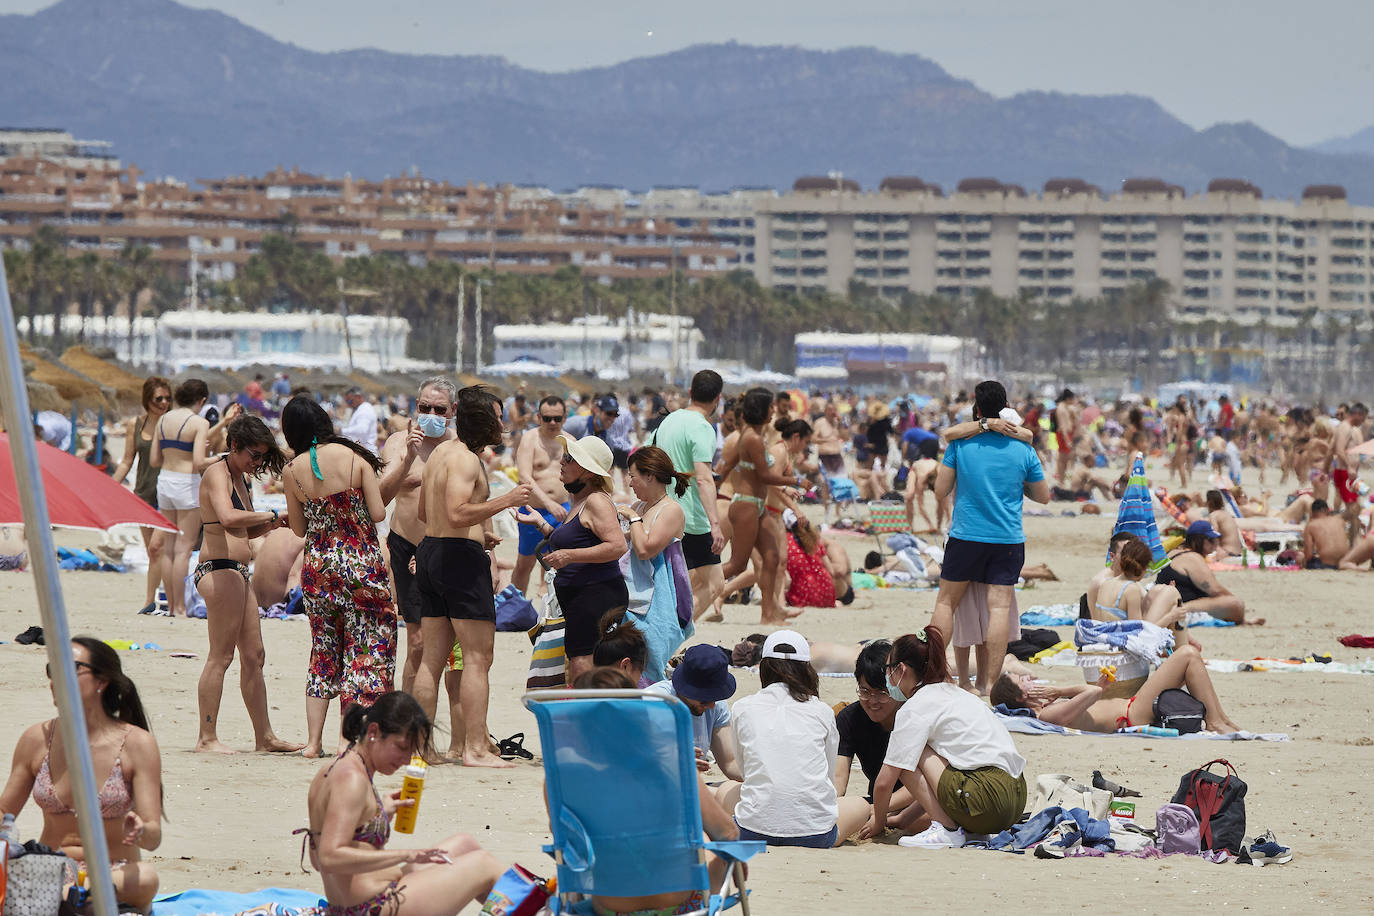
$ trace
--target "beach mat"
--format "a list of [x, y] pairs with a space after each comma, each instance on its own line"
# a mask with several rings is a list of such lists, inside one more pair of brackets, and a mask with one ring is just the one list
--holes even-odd
[[1198, 733], [1175, 736], [1161, 736], [1130, 732], [1104, 733], [1084, 731], [1045, 722], [1029, 716], [1019, 715], [1006, 715], [995, 713], [999, 721], [1011, 732], [1034, 735], [1063, 735], [1118, 738], [1147, 738], [1157, 740], [1202, 740], [1286, 742], [1291, 740], [1286, 733], [1258, 733], [1243, 731], [1230, 734]]
[[152, 912], [154, 916], [198, 916], [203, 913], [224, 916], [252, 911], [259, 916], [291, 916], [323, 907], [326, 903], [317, 892], [294, 889], [268, 888], [249, 893], [236, 893], [203, 889], [192, 889], [175, 894], [164, 895], [154, 899]]

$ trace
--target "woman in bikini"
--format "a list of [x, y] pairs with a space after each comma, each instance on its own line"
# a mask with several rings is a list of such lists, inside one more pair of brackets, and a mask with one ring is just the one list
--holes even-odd
[[[1170, 628], [1181, 622], [1186, 615], [1179, 603], [1178, 590], [1167, 584], [1157, 585], [1163, 591], [1158, 600], [1146, 602], [1146, 594], [1141, 582], [1152, 561], [1151, 549], [1139, 538], [1123, 542], [1115, 551], [1116, 571], [1101, 583], [1096, 594], [1097, 601], [1091, 611], [1092, 619], [1099, 621], [1144, 620], [1164, 628]], [[1102, 603], [1110, 598], [1111, 604]]]
[[1011, 709], [1029, 709], [1042, 721], [1086, 731], [1112, 733], [1124, 727], [1153, 724], [1154, 700], [1166, 689], [1183, 688], [1206, 706], [1205, 723], [1208, 730], [1220, 733], [1233, 733], [1241, 730], [1223, 710], [1199, 649], [1191, 644], [1179, 648], [1153, 672], [1132, 698], [1102, 698], [1109, 677], [1104, 673], [1097, 684], [1056, 687], [1035, 684], [1031, 674], [1003, 674], [994, 685], [988, 698], [992, 705], [1004, 704]]
[[1207, 557], [1220, 539], [1220, 535], [1205, 518], [1191, 523], [1187, 529], [1182, 547], [1169, 554], [1169, 563], [1156, 574], [1156, 585], [1173, 585], [1178, 591], [1179, 607], [1184, 616], [1193, 611], [1203, 611], [1214, 617], [1240, 624], [1264, 624], [1264, 618], [1245, 620], [1245, 602], [1220, 584], [1207, 561]]
[[208, 455], [209, 423], [198, 414], [208, 398], [208, 388], [202, 380], [193, 378], [179, 384], [174, 393], [175, 406], [163, 413], [156, 423], [149, 453], [149, 466], [159, 469], [156, 484], [157, 507], [179, 530], [162, 552], [161, 580], [166, 586], [170, 616], [186, 616], [184, 581], [188, 573], [189, 559], [202, 532], [199, 493], [202, 472], [211, 464]]
[[[157, 850], [162, 838], [162, 786], [160, 750], [150, 731], [136, 687], [122, 671], [118, 653], [102, 641], [80, 635], [71, 641], [87, 738], [97, 779], [106, 772], [98, 794], [108, 855], [111, 862], [117, 903], [140, 912], [149, 912], [159, 881], [155, 871], [140, 859], [143, 851]], [[88, 859], [78, 829], [71, 775], [57, 719], [29, 726], [18, 739], [9, 778], [0, 797], [0, 814], [18, 815], [30, 795], [44, 814], [40, 842], [82, 863]], [[77, 876], [69, 873], [68, 882], [74, 882]]]
[[[742, 425], [733, 455], [726, 456], [720, 472], [723, 477], [729, 477], [735, 471], [734, 490], [728, 514], [732, 529], [730, 558], [722, 571], [727, 582], [744, 572], [757, 545], [762, 552], [769, 548], [759, 538], [762, 518], [766, 513], [767, 486], [783, 486], [797, 484], [796, 479], [784, 476], [773, 469], [775, 460], [765, 447], [763, 427], [772, 412], [773, 396], [767, 388], [754, 388], [742, 397], [740, 413]], [[767, 582], [759, 582], [764, 591], [774, 587], [780, 552], [774, 549], [771, 564], [774, 571]], [[767, 595], [763, 598], [765, 606], [764, 623], [772, 623], [766, 609], [775, 600]], [[760, 573], [769, 564], [767, 557], [761, 557]], [[732, 591], [727, 584], [726, 593]]]
[[322, 737], [330, 700], [338, 696], [344, 709], [356, 703], [366, 707], [393, 688], [397, 649], [397, 615], [376, 527], [386, 516], [377, 478], [383, 462], [363, 446], [335, 433], [327, 413], [310, 397], [297, 397], [288, 403], [282, 412], [282, 433], [295, 456], [283, 472], [291, 530], [306, 540], [301, 579], [305, 610], [310, 621], [312, 640], [306, 695], [308, 735], [304, 756], [317, 758], [322, 752]]
[[[172, 402], [171, 381], [159, 376], [149, 376], [142, 385], [143, 415], [126, 421], [124, 454], [113, 475], [114, 481], [123, 484], [137, 459], [137, 471], [133, 492], [154, 508], [158, 506], [157, 486], [160, 469], [151, 465], [151, 452], [155, 438], [154, 432], [161, 417], [169, 411]], [[163, 572], [163, 552], [169, 539], [167, 532], [147, 527], [139, 527], [148, 559], [144, 607], [139, 613], [148, 615], [157, 609], [156, 594]]]
[[278, 739], [270, 724], [263, 669], [265, 658], [258, 607], [250, 581], [251, 540], [287, 522], [276, 510], [254, 510], [250, 478], [266, 470], [277, 476], [286, 461], [268, 427], [256, 416], [242, 416], [228, 425], [228, 452], [206, 470], [200, 485], [200, 503], [204, 511], [204, 537], [194, 582], [206, 602], [209, 648], [198, 686], [199, 732], [196, 751], [234, 753], [218, 739], [217, 726], [225, 675], [238, 650], [241, 692], [254, 730], [256, 751], [291, 752], [303, 746]]
[[452, 916], [474, 901], [481, 905], [504, 869], [470, 835], [458, 834], [428, 849], [386, 849], [395, 810], [415, 802], [399, 800], [399, 792], [383, 798], [373, 783], [374, 774], [391, 775], [418, 754], [432, 758], [431, 725], [416, 701], [404, 692], [390, 692], [377, 699], [371, 707], [351, 706], [343, 718], [343, 734], [349, 746], [313, 778], [308, 793], [309, 826], [293, 832], [303, 834], [302, 865], [307, 851], [312, 865], [320, 873], [327, 902], [324, 916]]

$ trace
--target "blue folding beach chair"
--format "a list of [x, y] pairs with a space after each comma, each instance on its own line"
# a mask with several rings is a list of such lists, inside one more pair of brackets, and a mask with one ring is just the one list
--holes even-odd
[[[710, 892], [709, 900], [692, 916], [712, 916], [739, 903], [744, 916], [749, 910], [743, 863], [766, 848], [760, 841], [712, 842], [703, 839], [690, 713], [677, 697], [640, 690], [542, 690], [524, 694], [523, 703], [534, 713], [539, 729], [553, 842], [543, 848], [557, 861], [557, 913], [592, 913], [591, 894], [623, 897], [684, 891]], [[711, 888], [706, 862], [709, 851], [731, 863], [721, 887]]]

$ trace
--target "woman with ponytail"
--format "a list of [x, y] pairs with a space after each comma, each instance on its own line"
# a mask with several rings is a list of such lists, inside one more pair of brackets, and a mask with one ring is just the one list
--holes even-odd
[[429, 849], [386, 849], [395, 810], [417, 802], [401, 799], [398, 791], [384, 798], [372, 782], [375, 774], [390, 776], [417, 755], [433, 757], [431, 723], [412, 696], [400, 691], [384, 693], [369, 706], [352, 705], [344, 715], [341, 729], [348, 746], [312, 779], [307, 798], [309, 826], [293, 832], [303, 834], [302, 865], [308, 849], [311, 863], [320, 874], [328, 903], [322, 916], [407, 916], [411, 914], [456, 914], [471, 901], [481, 904], [504, 869], [470, 835], [458, 834]]
[[344, 709], [356, 703], [366, 707], [393, 688], [397, 645], [397, 617], [376, 526], [386, 517], [377, 477], [383, 463], [368, 449], [335, 433], [327, 413], [310, 397], [297, 396], [288, 403], [282, 413], [282, 432], [295, 455], [283, 476], [291, 481], [286, 488], [289, 524], [296, 535], [306, 539], [301, 581], [304, 606], [310, 623], [312, 640], [306, 690], [308, 741], [303, 753], [308, 757], [321, 757], [329, 701], [338, 696]]
[[901, 837], [899, 845], [916, 848], [958, 848], [965, 844], [965, 831], [994, 835], [1018, 821], [1026, 804], [1025, 760], [1017, 752], [1010, 735], [984, 701], [949, 681], [945, 642], [938, 629], [930, 625], [920, 632], [895, 639], [887, 660], [887, 687], [893, 698], [903, 703], [896, 717], [883, 766], [873, 786], [873, 813], [860, 835], [871, 838], [883, 832], [891, 796], [899, 780], [917, 801], [902, 813], [899, 826], [910, 828], [923, 813], [931, 818], [930, 827], [917, 835]]
[[[162, 786], [160, 750], [150, 731], [136, 686], [123, 672], [118, 653], [104, 642], [80, 635], [71, 641], [86, 736], [96, 776], [108, 773], [98, 792], [107, 847], [101, 851], [111, 862], [117, 903], [140, 912], [148, 912], [159, 883], [155, 870], [141, 860], [141, 852], [158, 849], [162, 836]], [[0, 796], [0, 814], [18, 815], [30, 794], [44, 814], [40, 842], [82, 863], [88, 859], [79, 832], [64, 740], [55, 719], [29, 727], [18, 739], [7, 784]]]
[[669, 497], [669, 486], [679, 498], [686, 492], [692, 475], [677, 472], [668, 453], [653, 445], [637, 449], [628, 461], [628, 481], [638, 501], [617, 508], [631, 548], [627, 578], [629, 620], [644, 631], [648, 645], [647, 676], [653, 683], [666, 677], [666, 664], [684, 640], [694, 633], [691, 585], [681, 544], [685, 528], [685, 512], [676, 499]]

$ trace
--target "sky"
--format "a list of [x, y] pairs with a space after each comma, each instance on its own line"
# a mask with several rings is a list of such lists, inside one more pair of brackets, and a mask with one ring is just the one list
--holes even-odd
[[[1219, 122], [1252, 121], [1295, 146], [1352, 134], [1374, 123], [1374, 57], [1366, 44], [1374, 29], [1374, 3], [1369, 0], [1131, 0], [828, 0], [697, 0], [669, 3], [646, 0], [501, 0], [481, 3], [455, 0], [181, 0], [190, 6], [218, 9], [281, 40], [322, 51], [369, 47], [411, 53], [498, 55], [533, 69], [557, 71], [612, 64], [707, 42], [799, 45], [820, 50], [860, 45], [920, 54], [999, 97], [1033, 89], [1089, 94], [1132, 93], [1151, 96], [1173, 114], [1198, 129]], [[50, 4], [48, 0], [0, 0], [0, 12], [28, 13]]]

